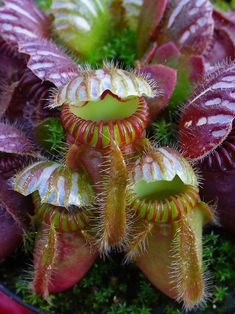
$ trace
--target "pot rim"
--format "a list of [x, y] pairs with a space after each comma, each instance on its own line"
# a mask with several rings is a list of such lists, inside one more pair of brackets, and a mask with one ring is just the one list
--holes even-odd
[[6, 287], [5, 285], [0, 282], [0, 291], [4, 293], [7, 296], [18, 304], [22, 306], [36, 314], [51, 314], [53, 313], [45, 312], [44, 312], [33, 306], [26, 303], [22, 301], [22, 299], [13, 292]]

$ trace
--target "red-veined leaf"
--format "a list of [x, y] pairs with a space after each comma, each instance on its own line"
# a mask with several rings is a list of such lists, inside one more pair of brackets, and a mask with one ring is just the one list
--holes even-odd
[[214, 9], [213, 13], [213, 17], [215, 21], [215, 28], [218, 29], [222, 28], [227, 30], [231, 35], [233, 37], [234, 43], [235, 41], [235, 16], [234, 12], [227, 13], [219, 11]]
[[0, 255], [0, 261], [6, 257], [14, 251], [19, 244], [23, 233], [24, 222], [28, 212], [32, 209], [32, 205], [30, 203], [28, 199], [9, 189], [9, 183], [0, 176], [0, 248], [1, 246]]
[[153, 57], [153, 60], [159, 63], [167, 63], [170, 61], [177, 60], [181, 55], [181, 53], [177, 47], [174, 43], [175, 42], [169, 42], [165, 44], [164, 44], [157, 49]]
[[50, 34], [50, 19], [36, 6], [32, 0], [4, 0], [4, 5], [0, 9], [0, 32], [3, 39], [7, 42], [17, 45], [20, 40], [29, 40], [37, 38], [48, 38]]
[[16, 51], [15, 48], [7, 44], [4, 40], [0, 38], [0, 60], [1, 58], [0, 67], [0, 119], [7, 109], [11, 100], [16, 87], [18, 86], [19, 81], [26, 66], [26, 62], [25, 58]]
[[43, 82], [37, 77], [27, 68], [22, 76], [16, 88], [13, 93], [13, 95], [4, 116], [7, 120], [13, 123], [17, 120], [20, 124], [22, 128], [26, 130], [32, 137], [34, 128], [45, 118], [54, 116], [58, 116], [59, 112], [56, 110], [50, 110], [47, 105], [51, 90], [54, 86], [53, 84], [47, 81]]
[[235, 233], [234, 225], [235, 223], [235, 195], [234, 191], [235, 181], [235, 170], [226, 171], [219, 171], [215, 169], [202, 169], [201, 172], [203, 176], [203, 186], [201, 190], [201, 193], [206, 201], [215, 203], [217, 206], [216, 210], [217, 210], [219, 221], [223, 227], [230, 231], [230, 232]]
[[228, 13], [224, 13], [214, 9], [213, 13], [213, 17], [215, 22], [215, 29], [213, 39], [213, 41], [208, 50], [205, 54], [206, 58], [210, 64], [223, 61], [225, 59], [231, 59], [231, 60], [235, 59], [235, 16]]
[[182, 54], [175, 44], [172, 42], [164, 44], [157, 49], [153, 57], [153, 62], [162, 63], [174, 68], [178, 71], [178, 78], [179, 80], [179, 75], [182, 69], [188, 70], [188, 75], [191, 81], [194, 83], [201, 81], [205, 74], [205, 68], [206, 64], [203, 56], [197, 55], [190, 55], [190, 56]]
[[222, 68], [222, 67], [215, 73], [206, 78], [203, 82], [197, 89], [185, 107], [181, 116], [180, 125], [180, 141], [182, 150], [185, 156], [194, 159], [200, 159], [212, 152], [224, 141], [232, 130], [235, 113], [235, 64], [233, 63]]
[[58, 87], [64, 84], [70, 79], [78, 75], [79, 71], [79, 66], [74, 62], [53, 43], [49, 41], [45, 40], [33, 40], [28, 42], [20, 42], [19, 47], [19, 51], [28, 55], [29, 55], [28, 67], [36, 76], [42, 80], [47, 80], [53, 83]]
[[171, 68], [164, 65], [153, 64], [153, 65], [146, 66], [140, 69], [142, 73], [150, 75], [153, 80], [157, 83], [157, 87], [159, 91], [159, 96], [158, 96], [153, 99], [147, 99], [147, 101], [150, 107], [151, 113], [152, 118], [156, 117], [158, 113], [166, 108], [169, 101], [175, 89], [176, 85], [177, 78], [177, 74], [176, 70]]
[[171, 41], [175, 42], [179, 48], [185, 52], [196, 54], [202, 54], [212, 39], [214, 23], [212, 16], [213, 8], [209, 0], [197, 0], [193, 1], [189, 0], [173, 0], [168, 2], [167, 8], [160, 26], [155, 35], [158, 43], [162, 44]]
[[34, 155], [35, 153], [34, 147], [30, 141], [22, 131], [13, 126], [0, 122], [0, 152], [16, 154], [21, 155]]

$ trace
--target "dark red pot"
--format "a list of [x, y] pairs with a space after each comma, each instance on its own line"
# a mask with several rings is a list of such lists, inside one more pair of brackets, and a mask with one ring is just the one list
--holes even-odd
[[29, 305], [25, 303], [17, 296], [4, 286], [0, 283], [0, 313], [3, 314], [48, 314], [50, 313], [43, 312], [34, 307]]

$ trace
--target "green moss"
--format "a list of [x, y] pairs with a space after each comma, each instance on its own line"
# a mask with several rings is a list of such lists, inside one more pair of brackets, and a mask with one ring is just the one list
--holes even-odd
[[211, 2], [217, 7], [220, 9], [221, 9], [225, 11], [229, 10], [231, 9], [231, 5], [233, 9], [235, 6], [235, 0], [227, 0], [229, 1], [221, 0], [212, 0]]
[[56, 118], [47, 118], [39, 124], [35, 130], [35, 139], [38, 145], [45, 151], [50, 154], [55, 155], [64, 150], [66, 146], [65, 141], [66, 143], [66, 135], [62, 125], [60, 119]]
[[113, 33], [112, 37], [111, 35], [111, 40], [108, 42], [103, 46], [101, 56], [102, 54], [102, 60], [99, 60], [96, 60], [101, 63], [103, 59], [104, 60], [112, 60], [117, 62], [125, 67], [134, 67], [135, 65], [135, 60], [137, 59], [136, 50], [136, 33], [128, 29], [124, 29], [124, 30], [117, 34]]
[[166, 146], [170, 145], [171, 146], [176, 146], [177, 144], [178, 130], [177, 120], [177, 116], [173, 110], [169, 110], [164, 116], [165, 117], [159, 117], [157, 121], [152, 124], [150, 131], [154, 139], [160, 147], [161, 146]]
[[[16, 293], [21, 296], [23, 296], [23, 300], [27, 303], [37, 307], [40, 308], [41, 311], [49, 311], [51, 310], [51, 306], [50, 304], [45, 302], [41, 297], [31, 292], [30, 287], [29, 281], [25, 280], [23, 276], [18, 278], [17, 279], [15, 286]], [[51, 300], [49, 301], [53, 302], [53, 300], [55, 297], [56, 296], [51, 296], [50, 298]]]
[[117, 32], [114, 30], [110, 30], [109, 40], [107, 40], [103, 46], [98, 50], [94, 50], [93, 53], [92, 60], [89, 62], [91, 66], [99, 68], [99, 67], [103, 67], [103, 61], [109, 61], [119, 65], [124, 68], [131, 68], [135, 67], [135, 62], [137, 58], [136, 51], [136, 33], [128, 28], [123, 29]]
[[49, 10], [50, 6], [51, 8], [52, 0], [36, 0], [37, 5], [43, 10], [45, 11]]
[[[182, 307], [165, 296], [152, 286], [144, 276], [133, 264], [125, 265], [122, 264], [122, 255], [114, 255], [111, 260], [98, 260], [84, 279], [77, 285], [65, 292], [52, 295], [49, 304], [30, 292], [29, 287], [28, 275], [12, 267], [18, 262], [19, 269], [25, 268], [25, 265], [33, 258], [29, 255], [19, 254], [10, 258], [0, 266], [0, 278], [4, 282], [28, 303], [36, 306], [45, 311], [63, 314], [71, 313], [76, 314], [106, 313], [111, 314], [152, 314], [156, 313], [171, 314], [183, 314]], [[216, 231], [210, 231], [205, 235], [204, 242], [205, 246], [204, 253], [204, 258], [206, 261], [205, 271], [209, 272], [214, 275], [212, 288], [211, 291], [212, 295], [206, 306], [196, 312], [198, 314], [219, 314], [232, 313], [235, 308], [235, 271], [234, 267], [235, 263], [235, 245], [227, 239], [225, 235], [221, 234]], [[27, 236], [33, 240], [34, 236], [30, 234]]]
[[27, 254], [28, 254], [32, 253], [34, 249], [35, 241], [37, 235], [37, 231], [33, 229], [33, 227], [32, 226], [29, 230], [24, 233], [23, 238], [23, 251]]

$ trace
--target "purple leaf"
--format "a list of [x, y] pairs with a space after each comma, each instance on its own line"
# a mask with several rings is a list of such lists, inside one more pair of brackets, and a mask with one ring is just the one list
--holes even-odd
[[6, 112], [5, 115], [8, 121], [13, 122], [18, 120], [23, 129], [25, 129], [32, 137], [34, 128], [44, 119], [48, 117], [55, 116], [59, 114], [57, 110], [49, 110], [47, 106], [48, 100], [50, 97], [50, 90], [55, 86], [49, 82], [43, 82], [37, 77], [27, 68], [22, 76], [17, 87], [14, 92], [13, 96]]
[[218, 214], [219, 222], [227, 229], [232, 232], [235, 232], [234, 226], [235, 220], [235, 195], [234, 191], [235, 177], [235, 120], [233, 123], [233, 128], [231, 132], [219, 147], [211, 154], [204, 159], [198, 163], [198, 167], [203, 176], [203, 185], [201, 191], [201, 193], [207, 202], [213, 202], [217, 205], [216, 208]]
[[204, 57], [197, 55], [192, 55], [194, 56], [190, 56], [189, 60], [188, 60], [190, 68], [190, 80], [194, 83], [200, 83], [201, 81], [205, 76], [206, 70], [206, 66]]
[[215, 22], [215, 28], [212, 45], [209, 48], [205, 54], [207, 61], [212, 64], [218, 62], [220, 62], [227, 58], [232, 60], [235, 59], [235, 17], [232, 13], [228, 14], [229, 13], [223, 13], [217, 10], [214, 10], [213, 15]]
[[192, 82], [195, 83], [199, 82], [205, 75], [205, 65], [206, 67], [205, 61], [203, 56], [197, 55], [193, 55], [189, 56], [182, 54], [173, 42], [169, 42], [169, 43], [163, 45], [158, 48], [155, 53], [153, 57], [153, 61], [165, 64], [177, 69], [178, 70], [184, 69], [188, 69], [189, 73], [189, 77]]
[[31, 158], [27, 156], [23, 156], [7, 154], [5, 155], [0, 157], [0, 176], [1, 176], [5, 179], [9, 179], [13, 177], [17, 171], [19, 171], [22, 167], [24, 165], [30, 162], [31, 160]]
[[215, 150], [227, 137], [232, 130], [235, 113], [235, 64], [233, 63], [220, 69], [205, 79], [188, 102], [183, 111], [180, 122], [180, 138], [181, 148], [185, 156], [186, 156], [192, 159], [200, 159], [206, 156]]
[[36, 6], [32, 0], [5, 0], [3, 5], [0, 9], [0, 31], [1, 35], [5, 41], [17, 45], [19, 41], [24, 40], [30, 40], [36, 38], [48, 38], [50, 35], [50, 19]]
[[182, 55], [176, 45], [172, 42], [167, 42], [169, 43], [164, 44], [157, 49], [155, 54], [154, 57], [154, 61], [155, 61], [159, 63], [168, 63], [169, 61], [176, 60]]
[[189, 0], [173, 0], [169, 2], [159, 29], [156, 32], [156, 38], [158, 43], [163, 44], [170, 41], [174, 41], [181, 50], [188, 53], [201, 54], [204, 52], [212, 38], [214, 24], [212, 16], [213, 8], [209, 0], [197, 0], [193, 1]]
[[0, 56], [1, 60], [0, 65], [0, 119], [4, 113], [7, 109], [12, 98], [12, 96], [26, 66], [26, 61], [24, 57], [17, 52], [14, 48], [9, 45], [3, 40], [0, 37]]
[[16, 154], [21, 155], [34, 155], [35, 153], [34, 147], [24, 133], [18, 129], [14, 126], [13, 126], [0, 122], [0, 152]]
[[234, 12], [227, 13], [221, 12], [217, 10], [214, 9], [213, 13], [213, 17], [215, 22], [215, 28], [218, 29], [224, 29], [230, 34], [234, 41], [235, 41], [235, 16]]
[[138, 50], [140, 57], [144, 51], [145, 52], [146, 49], [149, 41], [153, 35], [163, 16], [167, 4], [167, 0], [144, 0], [144, 1], [140, 15], [138, 29]]
[[72, 78], [78, 75], [79, 71], [79, 66], [74, 62], [53, 43], [49, 41], [45, 40], [33, 40], [28, 42], [20, 42], [19, 47], [19, 51], [26, 54], [30, 56], [28, 63], [29, 68], [36, 76], [42, 80], [47, 80], [53, 83], [58, 87], [59, 87], [67, 82]]
[[13, 219], [5, 210], [1, 205], [1, 202], [0, 205], [0, 221], [1, 219], [0, 228], [0, 244], [1, 248], [0, 253], [0, 262], [14, 251], [20, 243], [21, 239], [22, 229], [17, 225]]
[[149, 74], [154, 81], [156, 81], [157, 85], [158, 88], [160, 92], [160, 96], [158, 96], [153, 99], [147, 99], [147, 101], [150, 107], [151, 113], [151, 115], [153, 119], [158, 115], [160, 111], [164, 110], [167, 106], [168, 102], [170, 99], [175, 89], [176, 85], [177, 78], [177, 74], [176, 70], [173, 69], [163, 65], [159, 65], [155, 64], [153, 65], [146, 66], [141, 69], [141, 71], [145, 74]]
[[210, 64], [214, 64], [218, 62], [220, 62], [226, 59], [227, 58], [235, 59], [235, 47], [234, 42], [228, 32], [224, 29], [215, 29], [212, 45], [205, 54], [206, 59]]
[[0, 248], [1, 246], [0, 255], [0, 261], [2, 260], [14, 251], [19, 244], [22, 236], [24, 225], [25, 220], [27, 217], [28, 213], [32, 208], [32, 206], [27, 198], [23, 197], [19, 194], [13, 191], [8, 189], [8, 182], [6, 181], [0, 176]]
[[217, 206], [217, 210], [219, 221], [226, 229], [234, 233], [235, 233], [234, 225], [235, 223], [235, 195], [234, 191], [235, 179], [235, 169], [229, 171], [223, 172], [225, 171], [219, 171], [215, 169], [202, 169], [201, 174], [202, 172], [203, 178], [203, 186], [201, 192], [203, 196], [207, 202], [214, 202]]

